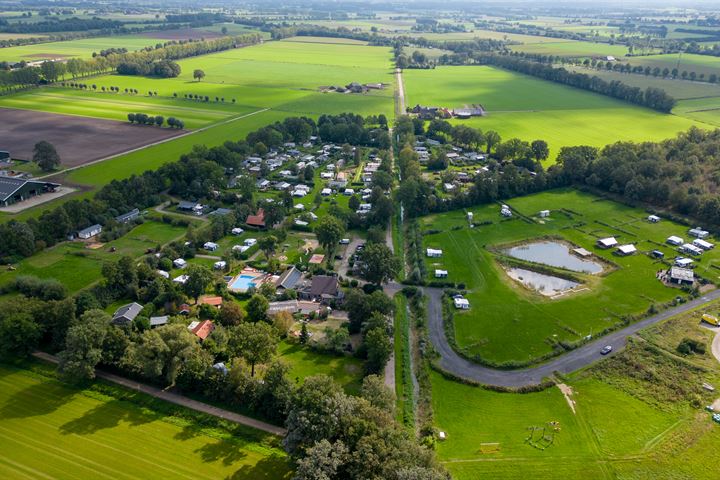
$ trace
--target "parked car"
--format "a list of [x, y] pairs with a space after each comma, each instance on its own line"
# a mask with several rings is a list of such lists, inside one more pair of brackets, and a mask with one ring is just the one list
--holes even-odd
[[613, 351], [613, 347], [609, 345], [608, 345], [604, 347], [603, 347], [600, 352], [602, 355], [606, 355]]

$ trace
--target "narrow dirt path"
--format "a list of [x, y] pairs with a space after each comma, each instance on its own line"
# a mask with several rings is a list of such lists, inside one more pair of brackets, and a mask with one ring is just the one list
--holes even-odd
[[[97, 370], [96, 377], [116, 384], [129, 389], [144, 393], [153, 397], [197, 411], [239, 424], [247, 426], [279, 436], [285, 436], [288, 432], [283, 428], [201, 402], [145, 384], [131, 380], [109, 373]], [[57, 357], [43, 352], [35, 352], [33, 356], [54, 364], [58, 363]]]

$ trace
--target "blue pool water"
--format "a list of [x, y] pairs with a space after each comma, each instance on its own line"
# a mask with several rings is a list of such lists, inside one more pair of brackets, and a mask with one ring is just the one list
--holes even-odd
[[251, 275], [239, 275], [230, 283], [229, 288], [235, 290], [247, 290], [257, 285], [252, 281], [255, 277]]

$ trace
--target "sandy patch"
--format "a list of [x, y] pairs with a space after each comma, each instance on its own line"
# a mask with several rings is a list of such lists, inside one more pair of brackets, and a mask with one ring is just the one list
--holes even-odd
[[572, 398], [574, 393], [571, 387], [565, 384], [561, 383], [557, 385], [558, 387], [563, 394], [570, 408], [574, 414], [576, 413], [575, 408], [576, 403]]

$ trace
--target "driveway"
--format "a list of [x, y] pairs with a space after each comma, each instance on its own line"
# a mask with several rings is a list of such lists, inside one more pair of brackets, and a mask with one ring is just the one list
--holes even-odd
[[[435, 288], [423, 288], [428, 298], [428, 309], [429, 335], [431, 341], [440, 355], [439, 365], [445, 370], [457, 376], [487, 385], [509, 387], [520, 387], [540, 384], [544, 378], [550, 377], [555, 371], [566, 375], [607, 357], [613, 356], [626, 345], [628, 337], [647, 327], [679, 314], [689, 311], [720, 298], [720, 288], [689, 302], [667, 310], [604, 336], [536, 367], [514, 370], [499, 370], [479, 365], [462, 357], [453, 350], [447, 340], [443, 326], [442, 309], [442, 290]], [[614, 352], [606, 356], [599, 355], [600, 349], [606, 345], [611, 345]], [[716, 339], [717, 347], [720, 353], [720, 334]]]

